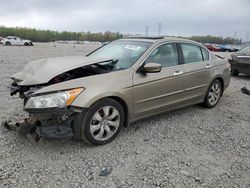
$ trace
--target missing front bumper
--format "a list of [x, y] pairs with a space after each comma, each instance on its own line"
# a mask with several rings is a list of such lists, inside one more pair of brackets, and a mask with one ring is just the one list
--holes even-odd
[[44, 111], [38, 110], [40, 111], [34, 111], [30, 112], [30, 118], [26, 119], [21, 122], [16, 122], [6, 121], [1, 124], [7, 129], [16, 131], [20, 136], [26, 137], [29, 135], [33, 136], [36, 141], [40, 140], [39, 139], [39, 138], [43, 138], [51, 140], [70, 140], [74, 138], [76, 138], [79, 133], [76, 133], [76, 129], [75, 128], [77, 121], [79, 110], [78, 108], [78, 112], [77, 112], [71, 109], [63, 110], [59, 110], [57, 111], [54, 109], [50, 111]]

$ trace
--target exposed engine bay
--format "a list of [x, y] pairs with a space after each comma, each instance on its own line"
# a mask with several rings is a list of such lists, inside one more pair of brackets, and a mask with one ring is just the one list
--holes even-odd
[[[13, 79], [14, 81], [10, 87], [10, 95], [12, 96], [18, 93], [21, 99], [22, 97], [25, 101], [30, 97], [38, 90], [44, 87], [62, 82], [63, 82], [84, 77], [107, 73], [110, 72], [112, 67], [106, 64], [106, 66], [99, 63], [94, 64], [88, 65], [71, 70], [68, 71], [58, 75], [51, 79], [48, 83], [35, 85], [24, 86], [17, 84], [21, 81]], [[111, 63], [114, 63], [113, 59]]]

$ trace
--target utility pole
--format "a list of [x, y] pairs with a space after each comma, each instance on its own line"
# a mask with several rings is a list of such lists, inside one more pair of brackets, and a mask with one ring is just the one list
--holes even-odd
[[162, 23], [160, 21], [158, 24], [158, 34], [160, 37], [162, 28]]
[[237, 32], [234, 32], [234, 44], [238, 43], [237, 42], [237, 38], [236, 40], [237, 34]]
[[249, 30], [246, 35], [246, 42], [250, 42], [248, 40], [249, 34]]
[[149, 29], [148, 24], [145, 28], [145, 35], [148, 36], [148, 31]]

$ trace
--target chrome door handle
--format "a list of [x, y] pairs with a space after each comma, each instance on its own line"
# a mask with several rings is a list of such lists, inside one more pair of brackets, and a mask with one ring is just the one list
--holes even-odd
[[177, 76], [183, 74], [183, 71], [175, 71], [174, 74], [174, 76]]
[[208, 64], [204, 67], [207, 68], [211, 68], [213, 66], [209, 64]]

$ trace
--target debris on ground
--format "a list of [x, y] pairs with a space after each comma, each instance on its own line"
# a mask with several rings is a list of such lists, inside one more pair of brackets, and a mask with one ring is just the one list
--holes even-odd
[[241, 92], [245, 94], [250, 95], [250, 90], [245, 87], [243, 87], [242, 89], [241, 87]]
[[99, 176], [103, 176], [107, 177], [112, 171], [113, 170], [112, 167], [111, 167], [105, 166], [107, 167], [102, 167], [100, 172]]

